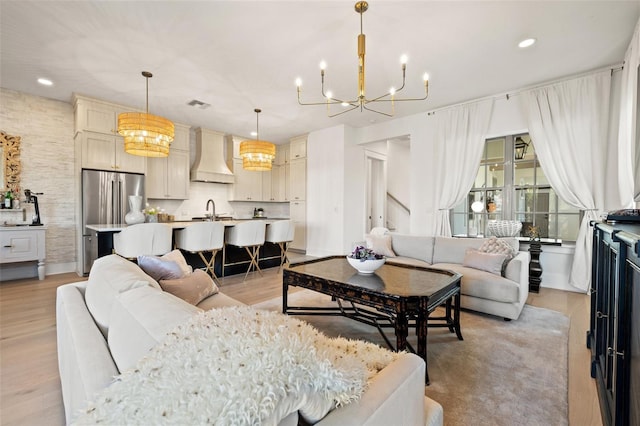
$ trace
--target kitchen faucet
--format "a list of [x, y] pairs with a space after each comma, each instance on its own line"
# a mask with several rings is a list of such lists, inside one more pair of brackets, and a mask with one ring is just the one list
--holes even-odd
[[[208, 219], [210, 221], [214, 221], [215, 219], [215, 202], [211, 199], [210, 199], [207, 201], [206, 208], [207, 213], [205, 215]], [[209, 205], [211, 202], [212, 208], [212, 213], [210, 214], [208, 213], [209, 209]]]

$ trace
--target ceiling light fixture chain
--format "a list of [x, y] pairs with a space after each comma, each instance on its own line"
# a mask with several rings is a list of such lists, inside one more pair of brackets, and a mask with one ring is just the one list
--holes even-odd
[[[357, 40], [358, 50], [358, 86], [357, 97], [352, 100], [344, 100], [334, 97], [331, 92], [325, 92], [325, 71], [326, 65], [323, 60], [320, 65], [321, 71], [321, 93], [325, 100], [321, 102], [316, 102], [306, 103], [301, 100], [302, 83], [299, 77], [296, 81], [298, 103], [303, 106], [314, 105], [326, 105], [327, 109], [327, 116], [334, 117], [358, 109], [362, 112], [365, 110], [391, 117], [395, 114], [395, 102], [412, 101], [419, 101], [427, 99], [428, 95], [428, 73], [423, 75], [425, 95], [420, 98], [396, 98], [396, 94], [404, 89], [406, 80], [406, 63], [407, 59], [405, 55], [401, 58], [402, 76], [402, 83], [399, 89], [392, 88], [386, 93], [372, 99], [367, 99], [365, 92], [365, 66], [366, 44], [366, 37], [363, 31], [363, 15], [368, 9], [368, 3], [365, 1], [358, 1], [355, 5], [355, 10], [360, 16], [360, 33]], [[377, 110], [370, 107], [368, 105], [377, 102], [391, 102], [391, 111], [390, 113]], [[351, 107], [343, 111], [333, 114], [330, 111], [330, 104], [340, 104], [344, 107]]]
[[169, 154], [170, 143], [174, 140], [175, 128], [174, 124], [168, 119], [155, 115], [149, 114], [149, 79], [154, 75], [147, 71], [143, 71], [142, 75], [146, 80], [146, 113], [132, 112], [122, 113], [118, 115], [118, 133], [123, 136], [124, 142], [125, 152], [134, 155], [149, 157], [167, 157]]

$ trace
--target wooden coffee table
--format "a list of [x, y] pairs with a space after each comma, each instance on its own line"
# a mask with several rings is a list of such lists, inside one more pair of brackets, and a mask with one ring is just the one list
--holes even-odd
[[[450, 271], [396, 264], [388, 261], [372, 275], [360, 274], [350, 266], [344, 256], [333, 256], [292, 264], [283, 271], [283, 313], [294, 315], [341, 315], [371, 325], [377, 328], [388, 345], [396, 351], [409, 350], [423, 358], [427, 363], [427, 327], [447, 327], [451, 332], [455, 332], [459, 340], [463, 340], [460, 328], [460, 274]], [[337, 303], [336, 307], [308, 307], [288, 305], [288, 286], [297, 286], [332, 296]], [[415, 326], [417, 338], [417, 351], [407, 342], [408, 329]], [[384, 335], [383, 328], [394, 328], [396, 339], [395, 345]], [[445, 305], [445, 314], [439, 317], [429, 317], [436, 307]], [[428, 369], [425, 382], [429, 384]]]

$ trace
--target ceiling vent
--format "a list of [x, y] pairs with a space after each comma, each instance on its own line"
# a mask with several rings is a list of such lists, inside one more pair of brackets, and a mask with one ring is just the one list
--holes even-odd
[[211, 105], [207, 103], [197, 100], [194, 99], [187, 103], [190, 106], [197, 107], [201, 109], [206, 109], [210, 107]]
[[224, 134], [219, 132], [214, 131], [201, 128], [196, 128], [196, 154], [195, 161], [190, 173], [191, 181], [219, 183], [234, 183], [234, 176], [227, 166], [225, 161], [224, 144]]

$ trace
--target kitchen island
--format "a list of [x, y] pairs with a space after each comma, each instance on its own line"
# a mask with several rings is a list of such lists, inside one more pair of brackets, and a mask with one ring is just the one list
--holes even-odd
[[[214, 264], [214, 269], [217, 276], [221, 277], [245, 272], [250, 259], [246, 249], [225, 245], [223, 250], [217, 254]], [[113, 234], [119, 232], [126, 227], [135, 225], [119, 224], [89, 224], [85, 227], [95, 232], [94, 249], [97, 257], [105, 256], [113, 253]], [[261, 269], [280, 265], [280, 247], [276, 244], [265, 242], [259, 252], [258, 261]], [[198, 254], [181, 251], [187, 261], [193, 268], [204, 268], [204, 263]], [[247, 220], [262, 220], [267, 226], [275, 221], [288, 219], [277, 219], [264, 218], [260, 219], [236, 219], [219, 221], [227, 228]], [[174, 230], [182, 229], [194, 223], [199, 223], [203, 221], [175, 221], [173, 222], [163, 222]]]

